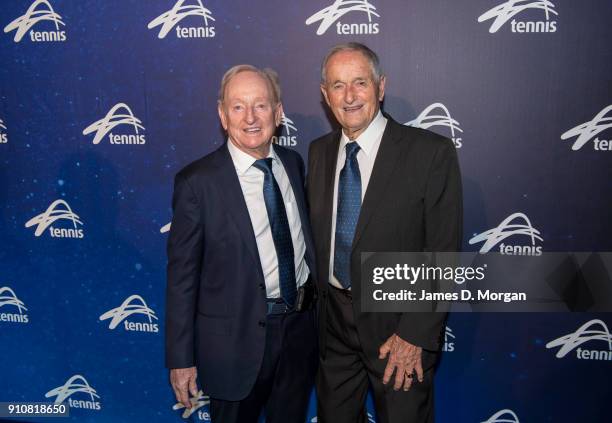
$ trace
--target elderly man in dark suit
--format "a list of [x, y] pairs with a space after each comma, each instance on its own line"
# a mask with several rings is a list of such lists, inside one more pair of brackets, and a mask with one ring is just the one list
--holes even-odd
[[462, 225], [462, 196], [458, 162], [452, 142], [431, 132], [401, 125], [379, 110], [385, 93], [385, 82], [376, 53], [360, 43], [347, 43], [332, 48], [323, 61], [321, 89], [326, 102], [342, 128], [314, 141], [309, 150], [308, 185], [311, 220], [318, 264], [320, 359], [317, 387], [319, 423], [366, 422], [365, 402], [368, 386], [372, 387], [378, 420], [383, 423], [433, 422], [433, 369], [439, 349], [446, 315], [442, 313], [364, 313], [360, 306], [360, 253], [383, 251], [458, 251], [461, 245]]
[[189, 394], [197, 395], [196, 376], [211, 401], [212, 420], [216, 423], [256, 423], [264, 408], [267, 421], [303, 423], [317, 365], [317, 341], [312, 301], [314, 289], [310, 274], [315, 271], [314, 252], [307, 212], [304, 188], [304, 164], [298, 153], [270, 143], [281, 119], [282, 108], [276, 75], [271, 70], [261, 70], [249, 65], [239, 65], [228, 70], [222, 80], [218, 106], [219, 117], [229, 139], [219, 149], [187, 166], [176, 175], [173, 202], [173, 217], [168, 243], [168, 266], [166, 320], [166, 363], [177, 400], [190, 408]]

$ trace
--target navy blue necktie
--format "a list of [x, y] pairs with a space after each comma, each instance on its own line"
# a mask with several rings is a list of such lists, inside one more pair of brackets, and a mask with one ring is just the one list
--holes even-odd
[[346, 145], [346, 159], [345, 164], [339, 175], [337, 214], [335, 233], [334, 262], [333, 271], [334, 275], [345, 289], [351, 287], [350, 270], [350, 264], [351, 248], [360, 211], [361, 203], [361, 177], [357, 158], [357, 154], [360, 148], [357, 142], [351, 142]]
[[276, 252], [278, 263], [279, 282], [281, 297], [287, 305], [291, 307], [294, 305], [297, 294], [294, 259], [294, 252], [290, 229], [282, 194], [272, 171], [272, 158], [256, 160], [253, 166], [259, 169], [264, 173], [263, 194]]

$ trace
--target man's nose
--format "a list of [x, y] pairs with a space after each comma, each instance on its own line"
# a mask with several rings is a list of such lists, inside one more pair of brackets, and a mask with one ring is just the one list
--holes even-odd
[[246, 115], [245, 117], [248, 124], [254, 123], [255, 119], [255, 113], [253, 108], [251, 107], [247, 107], [246, 110]]
[[355, 99], [355, 94], [353, 89], [352, 86], [350, 86], [346, 88], [344, 95], [344, 101], [349, 104], [351, 104]]

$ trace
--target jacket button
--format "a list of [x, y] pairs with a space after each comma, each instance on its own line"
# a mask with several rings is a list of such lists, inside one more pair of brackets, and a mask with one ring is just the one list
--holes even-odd
[[258, 322], [258, 325], [261, 327], [265, 327], [266, 324], [265, 321], [262, 320]]
[[259, 286], [260, 289], [263, 290], [265, 289], [265, 285], [264, 283], [260, 283]]

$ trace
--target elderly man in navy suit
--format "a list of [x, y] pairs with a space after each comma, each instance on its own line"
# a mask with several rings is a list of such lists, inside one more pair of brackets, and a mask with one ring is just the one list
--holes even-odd
[[173, 216], [168, 245], [168, 266], [166, 320], [166, 364], [177, 400], [190, 408], [189, 394], [197, 395], [196, 377], [210, 398], [212, 419], [216, 423], [255, 423], [264, 409], [267, 422], [304, 422], [317, 364], [317, 340], [313, 307], [314, 290], [310, 275], [315, 273], [314, 253], [304, 189], [304, 164], [298, 153], [271, 143], [282, 116], [279, 85], [275, 72], [238, 64], [223, 75], [218, 104], [218, 114], [229, 139], [219, 149], [187, 166], [176, 175], [173, 202]]

